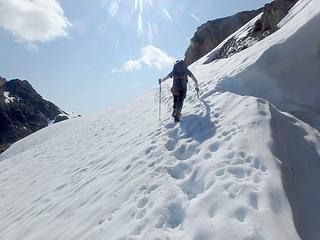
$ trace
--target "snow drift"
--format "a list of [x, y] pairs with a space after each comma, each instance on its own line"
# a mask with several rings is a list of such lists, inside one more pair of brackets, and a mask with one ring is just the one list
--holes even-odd
[[[195, 96], [195, 92], [191, 88], [184, 107], [182, 123], [174, 125], [167, 112], [162, 114], [162, 122], [157, 121], [157, 104], [152, 102], [156, 89], [132, 102], [89, 118], [73, 119], [50, 126], [16, 143], [1, 155], [0, 169], [0, 236], [4, 239], [116, 239], [170, 239], [203, 240], [215, 239], [276, 240], [316, 240], [320, 239], [320, 176], [320, 147], [318, 94], [319, 58], [320, 37], [318, 32], [320, 9], [319, 0], [300, 0], [281, 24], [281, 30], [249, 48], [226, 59], [204, 64], [214, 51], [193, 64], [191, 68], [201, 82], [202, 95], [199, 101]], [[240, 35], [250, 27], [249, 23], [235, 34]], [[170, 95], [164, 98], [164, 103], [171, 105]]]

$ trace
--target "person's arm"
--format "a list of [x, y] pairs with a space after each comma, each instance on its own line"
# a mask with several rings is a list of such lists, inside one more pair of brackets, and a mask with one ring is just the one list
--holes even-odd
[[165, 78], [161, 79], [159, 79], [159, 84], [160, 84], [170, 78], [172, 78], [172, 72], [170, 72]]
[[194, 81], [195, 85], [195, 88], [198, 92], [199, 90], [199, 85], [197, 80], [190, 70], [189, 69], [188, 74], [193, 81]]

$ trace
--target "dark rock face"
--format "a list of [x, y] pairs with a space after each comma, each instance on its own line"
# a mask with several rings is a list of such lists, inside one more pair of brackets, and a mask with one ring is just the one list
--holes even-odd
[[33, 88], [28, 81], [23, 81], [16, 79], [7, 82], [4, 78], [0, 78], [0, 153], [11, 144], [20, 139], [44, 127], [48, 126], [48, 120], [56, 120], [60, 121], [68, 118], [68, 114], [62, 111], [52, 103], [43, 99]]
[[189, 65], [196, 61], [219, 45], [220, 43], [233, 33], [252, 19], [262, 12], [262, 9], [252, 11], [246, 11], [238, 13], [232, 16], [207, 22], [199, 27], [191, 40], [190, 46], [188, 48], [185, 54], [185, 62]]
[[65, 115], [58, 115], [55, 119], [54, 123], [56, 123], [69, 119], [69, 117]]
[[255, 31], [261, 31], [263, 32], [268, 31], [273, 32], [277, 30], [278, 30], [277, 24], [287, 15], [289, 11], [298, 1], [299, 0], [276, 0], [266, 5], [265, 4], [263, 14], [260, 20], [257, 21], [255, 25]]
[[209, 63], [215, 60], [223, 58], [227, 58], [253, 45], [278, 30], [278, 23], [287, 15], [289, 11], [299, 0], [276, 0], [265, 5], [263, 9], [263, 13], [260, 19], [255, 22], [254, 26], [249, 30], [247, 35], [241, 38], [230, 38], [218, 51], [213, 53], [205, 63]]

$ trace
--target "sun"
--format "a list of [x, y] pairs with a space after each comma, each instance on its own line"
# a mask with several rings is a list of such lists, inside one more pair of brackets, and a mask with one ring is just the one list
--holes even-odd
[[115, 18], [121, 18], [126, 20], [123, 20], [124, 24], [132, 23], [132, 22], [136, 24], [136, 32], [138, 38], [144, 38], [146, 37], [149, 41], [149, 43], [152, 43], [154, 36], [157, 35], [157, 22], [154, 20], [155, 16], [163, 18], [170, 22], [174, 19], [166, 7], [162, 4], [160, 0], [157, 1], [153, 0], [104, 0], [103, 5], [107, 8], [108, 20], [110, 21]]

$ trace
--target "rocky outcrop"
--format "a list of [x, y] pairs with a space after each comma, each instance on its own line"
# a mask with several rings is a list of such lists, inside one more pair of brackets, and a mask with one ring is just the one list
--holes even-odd
[[252, 19], [262, 12], [262, 8], [258, 10], [241, 12], [229, 17], [219, 19], [207, 22], [199, 27], [190, 42], [190, 45], [187, 50], [185, 54], [185, 62], [189, 65], [191, 64], [212, 50], [220, 44], [224, 40], [233, 33]]
[[237, 38], [231, 38], [216, 52], [205, 62], [208, 63], [218, 59], [230, 57], [234, 54], [243, 50], [253, 45], [257, 42], [263, 39], [274, 32], [278, 30], [278, 24], [288, 13], [291, 8], [299, 1], [297, 0], [274, 0], [273, 2], [266, 4], [263, 8], [253, 11], [242, 12], [230, 17], [207, 22], [207, 23], [199, 27], [193, 38], [191, 39], [191, 43], [185, 54], [185, 62], [189, 65], [214, 49], [229, 36], [243, 26], [260, 13], [263, 12], [263, 13], [260, 19], [256, 21], [246, 36], [242, 36], [241, 39]]
[[223, 58], [227, 58], [253, 45], [278, 30], [278, 25], [283, 18], [287, 15], [289, 11], [299, 0], [276, 0], [265, 5], [263, 9], [263, 13], [260, 19], [257, 20], [251, 28], [247, 31], [248, 33], [247, 35], [240, 38], [234, 37], [230, 38], [223, 46], [214, 53], [209, 58], [205, 63], [209, 63], [215, 60]]
[[265, 4], [262, 17], [255, 23], [255, 27], [254, 31], [257, 32], [262, 31], [260, 32], [270, 31], [270, 33], [274, 32], [274, 31], [278, 30], [278, 23], [287, 15], [289, 11], [298, 1], [299, 0], [276, 0], [266, 5]]
[[48, 126], [48, 122], [57, 122], [68, 118], [68, 114], [59, 109], [56, 105], [42, 98], [33, 88], [28, 81], [22, 81], [18, 79], [7, 81], [3, 78], [0, 78], [0, 149], [0, 153], [11, 144], [20, 139], [44, 127]]
[[0, 87], [1, 87], [5, 84], [6, 80], [4, 77], [3, 79], [0, 75]]
[[3, 87], [6, 82], [6, 79], [1, 77], [0, 78], [0, 96], [4, 95], [4, 88]]

